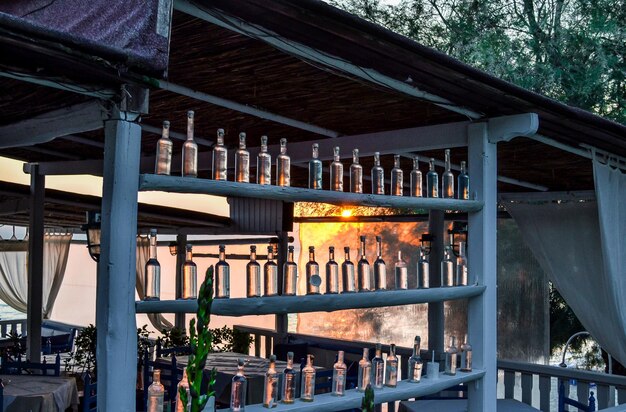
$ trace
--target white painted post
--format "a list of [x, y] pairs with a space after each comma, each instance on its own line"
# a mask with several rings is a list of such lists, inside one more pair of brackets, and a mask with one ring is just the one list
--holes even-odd
[[97, 339], [98, 411], [110, 411], [129, 412], [135, 410], [135, 396], [137, 364], [135, 301], [137, 211], [137, 197], [139, 170], [141, 127], [133, 121], [137, 116], [129, 112], [119, 112], [115, 110], [111, 119], [105, 122], [104, 176], [103, 183], [101, 238], [101, 251], [97, 284], [96, 313]]
[[496, 411], [497, 358], [496, 285], [496, 235], [497, 183], [497, 156], [496, 143], [489, 143], [487, 123], [477, 123], [468, 126], [468, 149], [469, 171], [471, 182], [471, 191], [476, 193], [476, 198], [485, 202], [482, 211], [469, 214], [468, 225], [469, 230], [468, 247], [468, 257], [470, 268], [470, 281], [477, 279], [478, 283], [486, 286], [486, 290], [481, 296], [470, 299], [468, 307], [469, 324], [468, 328], [470, 341], [473, 348], [474, 368], [486, 370], [483, 378], [469, 385], [468, 404], [470, 412], [489, 411]]
[[44, 214], [45, 180], [45, 176], [39, 174], [38, 166], [34, 163], [30, 168], [31, 179], [29, 204], [30, 208], [28, 253], [27, 324], [27, 358], [32, 362], [41, 362], [41, 339], [43, 292], [42, 293], [43, 271]]

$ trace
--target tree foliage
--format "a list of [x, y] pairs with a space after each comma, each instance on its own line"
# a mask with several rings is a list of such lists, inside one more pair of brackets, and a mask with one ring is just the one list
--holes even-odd
[[626, 121], [626, 0], [402, 0], [396, 5], [385, 4], [379, 0], [329, 0], [332, 4], [381, 25], [517, 85], [625, 124]]

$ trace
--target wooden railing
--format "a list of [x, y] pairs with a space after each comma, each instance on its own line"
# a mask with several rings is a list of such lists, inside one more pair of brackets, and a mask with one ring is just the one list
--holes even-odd
[[18, 335], [25, 334], [27, 326], [27, 319], [17, 319], [15, 320], [0, 320], [0, 338], [6, 338], [11, 331], [15, 331]]

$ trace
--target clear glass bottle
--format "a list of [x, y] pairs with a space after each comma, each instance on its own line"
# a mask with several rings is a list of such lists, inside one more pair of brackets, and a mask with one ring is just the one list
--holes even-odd
[[194, 111], [187, 111], [187, 140], [183, 143], [182, 158], [182, 177], [197, 177], [197, 161], [198, 147], [194, 140]]
[[238, 362], [238, 369], [236, 375], [232, 379], [231, 391], [230, 404], [230, 409], [232, 412], [245, 411], [245, 407], [247, 387], [247, 379], [244, 373], [244, 359], [239, 357]]
[[319, 264], [315, 260], [315, 250], [314, 246], [309, 246], [309, 260], [306, 265], [306, 274], [307, 294], [320, 294], [321, 278], [319, 274]]
[[260, 264], [256, 260], [256, 246], [252, 245], [250, 248], [250, 260], [246, 266], [246, 273], [247, 297], [257, 297], [261, 296], [261, 271]]
[[395, 289], [400, 290], [404, 289], [408, 289], [408, 267], [406, 262], [402, 258], [402, 252], [398, 250], [398, 258], [395, 264]]
[[349, 293], [356, 292], [356, 288], [355, 269], [354, 264], [350, 260], [350, 247], [344, 247], [345, 256], [345, 260], [342, 264], [342, 293]]
[[365, 243], [366, 241], [366, 237], [362, 235], [360, 238], [360, 258], [357, 265], [357, 275], [358, 273], [357, 287], [361, 292], [370, 291], [372, 290], [371, 279], [371, 270], [370, 265], [365, 255], [366, 251]]
[[386, 273], [386, 264], [382, 257], [382, 240], [381, 236], [376, 236], [377, 248], [377, 258], [374, 263], [374, 286], [376, 290], [387, 290]]
[[408, 362], [408, 381], [414, 383], [419, 383], [421, 379], [422, 372], [423, 362], [420, 355], [420, 348], [421, 340], [420, 336], [415, 336], [413, 348], [413, 353]]
[[182, 299], [197, 299], [197, 267], [193, 260], [193, 253], [191, 244], [186, 244], [186, 256], [185, 261], [183, 264], [182, 272], [183, 276], [182, 283]]
[[269, 359], [269, 366], [267, 372], [265, 373], [264, 384], [263, 407], [268, 408], [273, 408], [277, 406], [278, 382], [278, 374], [275, 368], [276, 359], [276, 355], [272, 354]]
[[301, 374], [301, 393], [300, 397], [301, 401], [308, 402], [314, 402], [315, 387], [316, 371], [313, 366], [313, 362], [314, 356], [309, 354], [307, 357], [307, 361], [306, 366], [302, 369]]
[[422, 197], [422, 173], [419, 169], [419, 163], [418, 156], [414, 156], [413, 161], [413, 169], [410, 174], [410, 195], [413, 197]]
[[435, 161], [433, 157], [429, 161], [429, 170], [426, 177], [427, 183], [427, 191], [426, 195], [430, 198], [439, 198], [438, 185], [439, 187], [438, 179], [438, 175], [435, 169]]
[[450, 346], [446, 349], [445, 354], [445, 375], [456, 375], [457, 355], [458, 351], [456, 345], [456, 337], [450, 337]]
[[312, 146], [312, 158], [309, 162], [309, 183], [308, 185], [309, 189], [322, 189], [322, 163], [319, 159], [319, 146], [316, 142]]
[[326, 265], [326, 294], [334, 294], [339, 293], [339, 266], [335, 260], [334, 253], [334, 247], [330, 245], [329, 250], [329, 259]]
[[161, 371], [156, 368], [153, 372], [153, 381], [148, 388], [148, 393], [147, 412], [164, 412], [164, 398], [165, 390], [163, 386], [160, 381], [160, 377]]
[[450, 156], [450, 150], [446, 148], [445, 153], [445, 169], [444, 173], [442, 177], [442, 198], [455, 198], [454, 187], [454, 176], [451, 171]]
[[363, 193], [363, 169], [359, 162], [359, 149], [353, 149], [353, 162], [350, 168], [350, 192], [355, 193]]
[[293, 404], [295, 400], [296, 392], [296, 383], [297, 377], [296, 372], [293, 367], [294, 352], [288, 352], [287, 357], [287, 366], [283, 371], [283, 375], [281, 391], [281, 402], [287, 404]]
[[214, 180], [220, 180], [227, 181], [227, 162], [228, 158], [227, 153], [227, 149], [224, 145], [224, 129], [217, 129], [217, 140], [216, 144], [213, 149], [212, 158], [212, 175]]
[[382, 357], [382, 347], [380, 343], [376, 343], [375, 355], [371, 362], [372, 368], [372, 373], [371, 382], [374, 389], [383, 389], [384, 373], [384, 361]]
[[288, 250], [288, 256], [286, 261], [283, 266], [283, 295], [296, 295], [297, 289], [297, 272], [298, 268], [296, 263], [294, 261], [294, 247], [289, 245]]
[[467, 173], [466, 165], [466, 161], [461, 161], [460, 165], [461, 169], [460, 173], [457, 179], [457, 195], [458, 199], [469, 200], [469, 196], [470, 184], [469, 177]]
[[287, 154], [287, 139], [281, 137], [280, 142], [280, 152], [276, 160], [276, 184], [279, 186], [290, 186], [290, 158]]
[[374, 156], [374, 165], [371, 170], [371, 175], [372, 193], [377, 194], [384, 195], [385, 193], [384, 188], [385, 184], [384, 177], [384, 170], [380, 164], [380, 153], [375, 151]]
[[472, 348], [468, 341], [466, 333], [463, 343], [460, 348], [461, 350], [461, 366], [460, 370], [463, 372], [472, 372]]
[[358, 380], [357, 391], [364, 392], [367, 387], [372, 381], [372, 364], [369, 359], [369, 348], [363, 348], [363, 356], [358, 365]]
[[451, 246], [447, 245], [444, 248], [444, 253], [443, 258], [441, 262], [441, 287], [447, 287], [454, 286], [454, 262], [452, 259], [452, 250]]
[[261, 136], [261, 148], [259, 153], [257, 157], [257, 184], [266, 185], [271, 185], [271, 156], [268, 152], [267, 144], [268, 142], [268, 136]]
[[162, 131], [162, 135], [157, 144], [156, 155], [155, 174], [162, 175], [170, 175], [171, 167], [172, 152], [173, 144], [169, 137], [170, 122], [166, 120], [163, 123]]
[[394, 155], [394, 166], [391, 172], [391, 195], [396, 196], [403, 196], [403, 171], [400, 165], [400, 155]]
[[215, 266], [215, 298], [229, 298], [230, 294], [230, 266], [225, 260], [225, 245], [219, 245], [219, 260]]
[[267, 261], [264, 265], [264, 296], [274, 296], [278, 294], [278, 268], [277, 264], [274, 260], [274, 249], [272, 245], [267, 246], [268, 256]]
[[426, 252], [424, 248], [420, 246], [418, 250], [419, 250], [419, 259], [417, 265], [417, 282], [418, 288], [429, 288], [429, 262], [427, 258]]
[[466, 255], [465, 250], [465, 242], [460, 240], [459, 245], [459, 254], [456, 259], [456, 271], [455, 269], [456, 276], [455, 278], [457, 286], [466, 286], [468, 283], [468, 267]]
[[333, 365], [333, 369], [332, 386], [331, 392], [333, 396], [344, 396], [345, 394], [346, 378], [347, 368], [344, 362], [344, 351], [338, 351], [337, 362]]
[[150, 256], [145, 266], [145, 277], [144, 281], [145, 289], [145, 293], [144, 300], [160, 300], [160, 264], [157, 259], [157, 229], [151, 229], [149, 234], [150, 248]]
[[333, 161], [330, 166], [330, 189], [334, 191], [343, 191], [343, 165], [340, 158], [340, 147], [334, 147], [334, 154]]
[[385, 370], [385, 386], [394, 388], [397, 386], [398, 376], [398, 359], [396, 355], [396, 346], [392, 343], [390, 346], [390, 350], [389, 354], [386, 359]]
[[[176, 397], [176, 401], [175, 412], [188, 412], [191, 404], [191, 399], [187, 374], [185, 367], [183, 370], [183, 375], [181, 380], [177, 386]], [[183, 404], [182, 400], [180, 396], [181, 389], [187, 393], [187, 405]]]
[[239, 147], [235, 154], [235, 178], [236, 182], [242, 182], [249, 183], [250, 165], [250, 154], [246, 147], [246, 133], [242, 132], [239, 135]]

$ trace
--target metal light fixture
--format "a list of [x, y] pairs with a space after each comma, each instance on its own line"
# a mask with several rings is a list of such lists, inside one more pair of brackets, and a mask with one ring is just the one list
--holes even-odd
[[176, 256], [178, 252], [178, 243], [175, 241], [171, 241], [169, 244], [169, 251], [172, 256]]
[[94, 261], [99, 262], [100, 254], [101, 250], [100, 246], [101, 232], [101, 213], [96, 211], [86, 211], [86, 223], [80, 228], [87, 233], [87, 246], [89, 253], [91, 257]]
[[454, 221], [452, 228], [448, 230], [449, 239], [449, 243], [452, 247], [453, 253], [458, 257], [460, 252], [459, 250], [461, 242], [467, 243], [467, 223], [462, 221]]

